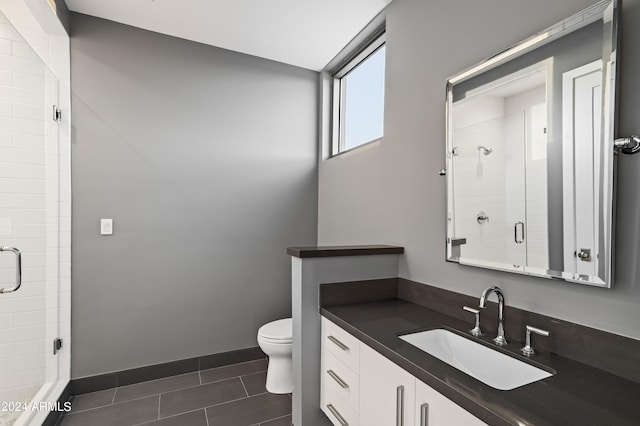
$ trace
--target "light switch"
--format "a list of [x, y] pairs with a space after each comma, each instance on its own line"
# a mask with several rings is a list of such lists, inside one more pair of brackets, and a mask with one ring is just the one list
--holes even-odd
[[113, 235], [113, 219], [101, 219], [100, 223], [100, 227], [101, 235]]

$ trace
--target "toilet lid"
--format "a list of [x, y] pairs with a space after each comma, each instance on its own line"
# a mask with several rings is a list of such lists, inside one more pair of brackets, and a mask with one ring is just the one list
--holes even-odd
[[268, 323], [259, 328], [258, 334], [262, 337], [269, 340], [281, 342], [292, 342], [292, 318], [285, 318]]

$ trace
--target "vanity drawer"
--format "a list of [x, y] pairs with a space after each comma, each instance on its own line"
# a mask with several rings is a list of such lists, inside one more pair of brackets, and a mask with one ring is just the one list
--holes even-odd
[[335, 426], [358, 426], [359, 420], [357, 413], [349, 406], [349, 404], [330, 388], [325, 388], [323, 403], [321, 408], [326, 415]]
[[357, 375], [359, 371], [359, 352], [360, 344], [357, 339], [322, 316], [322, 347], [326, 350], [330, 352], [353, 371]]
[[356, 374], [330, 352], [325, 350], [324, 353], [324, 367], [321, 373], [324, 384], [324, 392], [329, 392], [334, 393], [347, 403], [356, 414], [358, 413], [359, 399], [359, 376]]

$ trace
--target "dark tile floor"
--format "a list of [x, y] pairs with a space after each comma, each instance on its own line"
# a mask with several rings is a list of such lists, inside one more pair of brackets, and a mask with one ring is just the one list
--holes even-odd
[[121, 426], [147, 425], [168, 426], [291, 426], [291, 399], [289, 395], [276, 395], [268, 393], [265, 388], [267, 360], [263, 359], [206, 370], [75, 396], [72, 400], [72, 411], [64, 415], [57, 424], [64, 426], [85, 425], [98, 426], [108, 425]]

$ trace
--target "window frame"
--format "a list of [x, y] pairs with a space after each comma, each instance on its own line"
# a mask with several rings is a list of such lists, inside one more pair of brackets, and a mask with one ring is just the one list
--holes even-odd
[[[346, 77], [361, 64], [386, 45], [386, 37], [385, 26], [379, 28], [361, 44], [337, 66], [331, 74], [332, 94], [332, 106], [331, 125], [332, 129], [331, 152], [330, 158], [345, 153], [351, 151], [381, 139], [384, 135], [348, 149], [344, 149], [345, 125], [345, 86], [341, 81]], [[385, 54], [385, 67], [386, 65], [386, 52]]]

